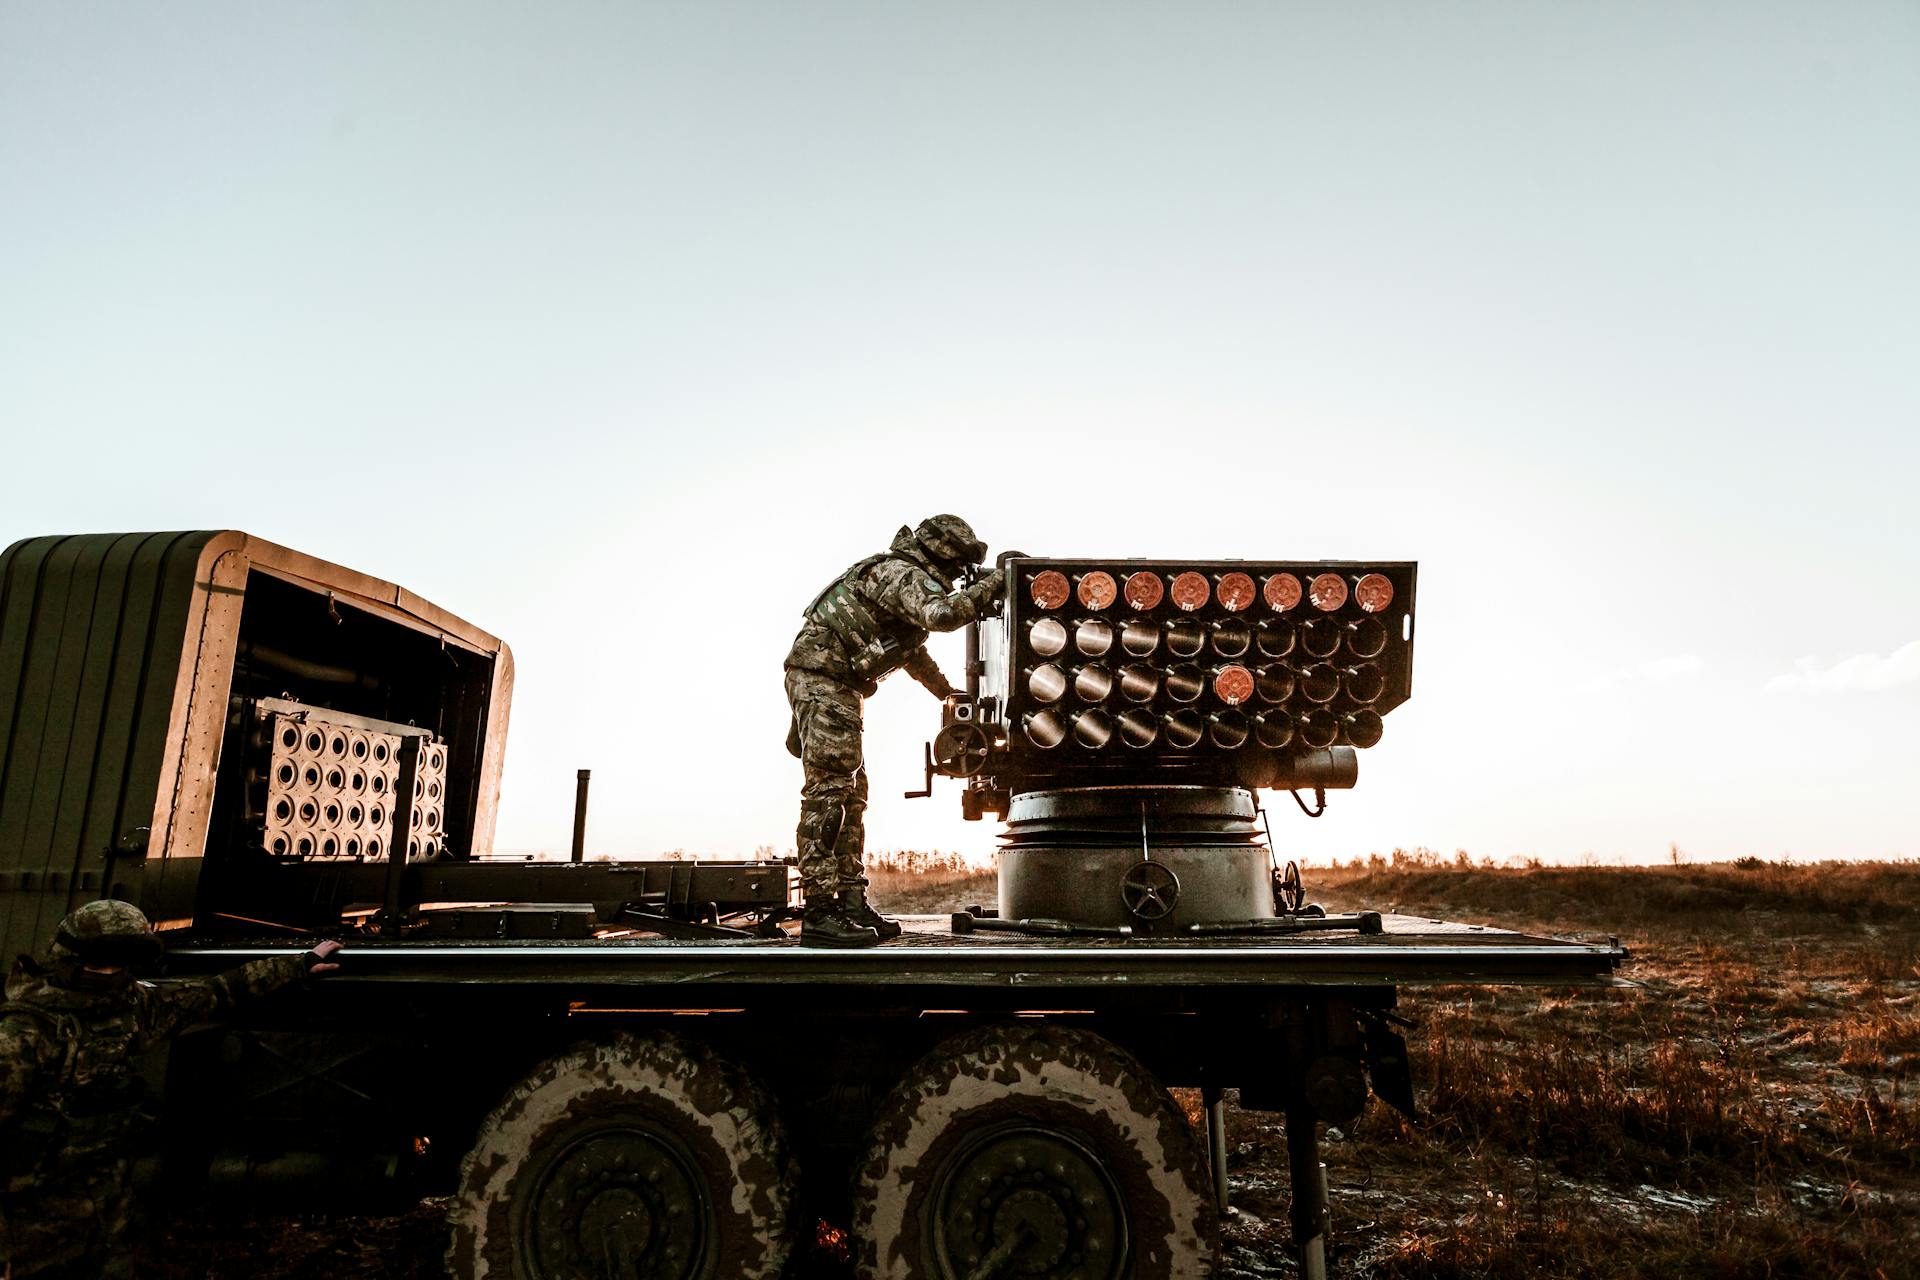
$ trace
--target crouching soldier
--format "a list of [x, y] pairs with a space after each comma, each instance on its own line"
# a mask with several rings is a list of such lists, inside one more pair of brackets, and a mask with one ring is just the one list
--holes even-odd
[[0, 1026], [0, 1269], [11, 1280], [132, 1276], [129, 1233], [131, 1156], [142, 1124], [142, 1088], [136, 1069], [140, 1054], [194, 1025], [223, 1018], [246, 1002], [339, 967], [330, 960], [341, 944], [325, 940], [304, 955], [264, 958], [210, 979], [160, 987], [134, 978], [134, 967], [157, 958], [163, 948], [144, 915], [129, 903], [103, 899], [78, 908], [60, 921], [44, 967], [22, 957], [6, 983]]
[[1002, 590], [1003, 572], [996, 568], [962, 590], [953, 589], [984, 557], [986, 548], [966, 522], [955, 515], [935, 515], [911, 529], [900, 527], [887, 552], [857, 561], [814, 599], [785, 662], [785, 686], [792, 713], [787, 748], [803, 762], [804, 778], [796, 848], [805, 897], [801, 942], [812, 945], [863, 946], [900, 935], [900, 925], [878, 914], [865, 900], [864, 817], [868, 794], [862, 754], [863, 701], [892, 670], [903, 669], [940, 699], [959, 695], [924, 648], [929, 632], [954, 630], [980, 617]]

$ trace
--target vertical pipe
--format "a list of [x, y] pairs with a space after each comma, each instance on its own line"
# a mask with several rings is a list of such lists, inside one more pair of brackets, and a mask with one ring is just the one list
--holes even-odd
[[389, 801], [393, 808], [393, 819], [388, 842], [388, 864], [383, 907], [379, 918], [382, 930], [397, 931], [408, 923], [404, 889], [409, 844], [413, 836], [412, 814], [425, 739], [417, 734], [407, 734], [401, 738], [396, 756], [397, 776]]
[[1284, 1115], [1289, 1161], [1289, 1178], [1292, 1197], [1290, 1220], [1302, 1280], [1326, 1280], [1326, 1248], [1327, 1200], [1323, 1166], [1320, 1161], [1315, 1120], [1310, 1108], [1302, 1100], [1289, 1107]]
[[591, 773], [590, 769], [578, 769], [576, 777], [576, 791], [573, 821], [570, 861], [574, 863], [583, 863], [588, 796]]
[[967, 624], [965, 630], [965, 690], [970, 701], [977, 702], [980, 694], [981, 657], [980, 630], [978, 620]]
[[1224, 1089], [1211, 1085], [1203, 1087], [1203, 1100], [1206, 1112], [1208, 1145], [1215, 1192], [1217, 1210], [1223, 1219], [1230, 1211], [1227, 1166], [1227, 1149], [1224, 1106]]

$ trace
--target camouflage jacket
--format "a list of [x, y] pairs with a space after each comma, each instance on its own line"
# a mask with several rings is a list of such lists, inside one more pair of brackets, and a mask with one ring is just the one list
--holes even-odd
[[299, 981], [307, 973], [304, 956], [279, 956], [255, 961], [210, 979], [161, 986], [140, 981], [113, 991], [76, 990], [54, 984], [47, 972], [23, 959], [6, 981], [6, 1003], [0, 1006], [0, 1186], [49, 1159], [107, 1153], [119, 1146], [136, 1124], [142, 1098], [137, 1059], [147, 1050], [197, 1024], [222, 1019], [244, 1003]]
[[[950, 685], [924, 646], [929, 633], [952, 631], [980, 617], [1002, 588], [1003, 575], [996, 569], [962, 591], [950, 592], [907, 528], [900, 529], [887, 553], [860, 561], [823, 590], [806, 611], [805, 618], [784, 665], [820, 673], [869, 694], [879, 679], [901, 667], [935, 694], [946, 694]], [[836, 598], [851, 598], [856, 607], [851, 625], [832, 626], [823, 611]], [[878, 660], [859, 661], [858, 647], [877, 643], [887, 656]], [[849, 645], [849, 635], [860, 643]]]

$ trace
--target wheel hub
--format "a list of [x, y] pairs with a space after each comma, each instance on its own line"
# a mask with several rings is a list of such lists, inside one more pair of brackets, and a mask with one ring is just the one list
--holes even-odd
[[704, 1180], [667, 1136], [641, 1127], [602, 1128], [567, 1145], [541, 1174], [529, 1199], [526, 1239], [528, 1273], [543, 1278], [602, 1276], [624, 1280], [694, 1280], [707, 1272], [709, 1233]]
[[939, 1258], [946, 1276], [1036, 1277], [1045, 1280], [1075, 1276], [1091, 1280], [1115, 1280], [1124, 1273], [1128, 1255], [1125, 1208], [1118, 1189], [1095, 1155], [1069, 1133], [1019, 1122], [982, 1133], [949, 1158], [934, 1201]]

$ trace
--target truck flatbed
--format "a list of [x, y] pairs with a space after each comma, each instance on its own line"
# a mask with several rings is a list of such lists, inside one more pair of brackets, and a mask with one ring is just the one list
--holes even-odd
[[[1428, 986], [1483, 982], [1606, 986], [1626, 952], [1616, 941], [1588, 942], [1537, 936], [1479, 925], [1388, 914], [1381, 934], [1331, 931], [1284, 937], [1086, 939], [952, 932], [948, 916], [902, 916], [903, 937], [867, 950], [810, 948], [772, 939], [685, 940], [635, 936], [565, 941], [430, 940], [350, 943], [344, 980], [383, 984], [469, 982], [511, 986], [594, 985], [735, 990], [821, 983], [859, 986], [1047, 989], [1284, 986]], [[288, 946], [223, 942], [176, 946], [169, 954], [177, 971], [199, 972], [286, 950]]]

